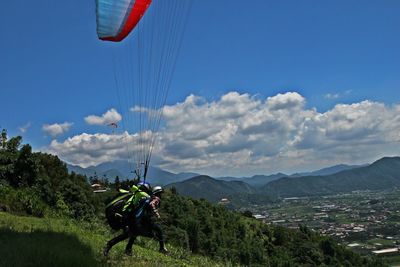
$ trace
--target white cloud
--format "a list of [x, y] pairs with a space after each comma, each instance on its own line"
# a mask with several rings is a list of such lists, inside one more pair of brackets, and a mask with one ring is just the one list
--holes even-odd
[[[271, 173], [279, 171], [292, 172], [307, 169], [315, 169], [339, 163], [348, 163], [355, 164], [369, 162], [382, 156], [399, 154], [400, 148], [399, 138], [400, 128], [400, 105], [388, 106], [382, 103], [370, 101], [348, 104], [339, 104], [322, 114], [313, 108], [306, 108], [306, 99], [295, 91], [269, 97], [263, 100], [250, 95], [231, 92], [214, 101], [210, 102], [198, 96], [190, 95], [181, 103], [164, 107], [165, 123], [159, 134], [153, 163], [171, 171], [194, 171], [215, 175], [243, 175], [259, 173]], [[62, 142], [53, 141], [48, 149], [70, 162], [86, 166], [111, 160], [127, 158], [128, 152], [134, 150], [137, 136], [124, 133], [119, 135], [93, 134], [82, 134], [68, 139]], [[136, 111], [142, 110], [136, 106]]]
[[[125, 132], [120, 134], [90, 134], [84, 133], [68, 138], [62, 142], [58, 142], [57, 140], [53, 140], [47, 150], [48, 152], [59, 155], [62, 158], [68, 162], [86, 167], [96, 165], [100, 163], [120, 159], [131, 159], [136, 153], [140, 153], [140, 147], [137, 145], [143, 143], [137, 134], [129, 134]], [[151, 138], [151, 133], [147, 132], [141, 138], [148, 140]]]
[[42, 130], [53, 137], [55, 137], [68, 131], [73, 124], [74, 123], [65, 122], [61, 124], [56, 123], [52, 124], [45, 124], [42, 126]]
[[27, 131], [31, 126], [32, 125], [31, 122], [26, 123], [25, 125], [21, 126], [18, 128], [21, 133], [23, 134], [27, 132]]
[[107, 125], [111, 123], [116, 123], [120, 121], [121, 121], [122, 117], [114, 108], [112, 108], [100, 116], [92, 115], [90, 115], [84, 118], [85, 122], [90, 125]]

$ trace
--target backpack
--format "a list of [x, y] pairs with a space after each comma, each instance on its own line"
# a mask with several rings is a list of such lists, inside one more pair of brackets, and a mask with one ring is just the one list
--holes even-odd
[[134, 194], [128, 191], [124, 192], [118, 196], [107, 205], [105, 211], [105, 215], [108, 223], [112, 229], [117, 230], [122, 229], [125, 225], [126, 224], [125, 215], [123, 211], [123, 209], [126, 203]]
[[119, 190], [120, 194], [112, 201], [106, 206], [105, 213], [107, 221], [111, 228], [117, 230], [121, 229], [127, 225], [128, 221], [128, 214], [132, 211], [134, 215], [136, 211], [143, 203], [144, 199], [147, 199], [148, 195], [137, 187], [132, 185], [131, 191], [127, 191], [122, 189]]

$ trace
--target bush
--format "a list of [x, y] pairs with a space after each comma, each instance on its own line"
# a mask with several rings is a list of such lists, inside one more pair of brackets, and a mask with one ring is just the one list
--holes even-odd
[[0, 211], [7, 211], [10, 209], [8, 204], [7, 197], [9, 195], [11, 188], [5, 181], [1, 180], [0, 181]]
[[0, 203], [3, 208], [4, 209], [19, 213], [26, 213], [33, 216], [42, 217], [46, 214], [47, 206], [41, 199], [37, 191], [33, 188], [23, 188], [16, 190], [10, 186], [3, 182], [4, 183], [0, 183]]
[[41, 200], [37, 191], [33, 189], [28, 188], [24, 188], [16, 191], [15, 198], [12, 204], [12, 206], [15, 210], [23, 212], [26, 212], [27, 214], [39, 217], [43, 217], [46, 213], [47, 205]]

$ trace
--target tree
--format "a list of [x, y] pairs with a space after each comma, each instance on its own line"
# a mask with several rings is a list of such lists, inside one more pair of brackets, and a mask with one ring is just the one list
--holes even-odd
[[7, 133], [6, 129], [3, 129], [0, 136], [0, 145], [1, 149], [5, 149], [7, 141]]
[[13, 178], [12, 184], [19, 187], [22, 186], [31, 186], [35, 184], [39, 171], [37, 163], [33, 157], [32, 153], [32, 149], [30, 145], [26, 144], [20, 149], [18, 157], [15, 163], [15, 176], [11, 178]]
[[118, 175], [115, 177], [115, 181], [114, 182], [116, 190], [117, 190], [117, 192], [120, 187], [120, 180]]
[[242, 212], [242, 215], [246, 217], [252, 218], [253, 216], [252, 212], [248, 210], [244, 210], [246, 211]]
[[15, 136], [17, 137], [12, 137], [10, 140], [5, 143], [6, 151], [10, 152], [11, 153], [17, 153], [22, 141], [22, 137], [20, 136]]
[[0, 161], [0, 179], [6, 180], [10, 182], [10, 180], [15, 178], [15, 167], [14, 165], [17, 160], [19, 151], [18, 150], [22, 140], [21, 136], [14, 137], [8, 140], [7, 133], [4, 128], [1, 134], [1, 138]]
[[178, 195], [178, 194], [177, 190], [175, 186], [171, 187], [171, 193], [174, 195]]
[[189, 245], [190, 249], [192, 252], [197, 253], [199, 249], [199, 234], [200, 226], [198, 222], [198, 221], [192, 219], [188, 221], [187, 230], [187, 232], [189, 240]]

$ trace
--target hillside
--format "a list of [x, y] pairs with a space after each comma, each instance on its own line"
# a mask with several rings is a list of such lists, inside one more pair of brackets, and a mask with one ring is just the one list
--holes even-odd
[[85, 221], [79, 220], [17, 216], [0, 212], [0, 232], [2, 239], [0, 246], [0, 266], [26, 266], [28, 261], [32, 266], [189, 266], [318, 266], [368, 266], [372, 267], [386, 266], [377, 258], [360, 256], [341, 246], [328, 237], [324, 237], [304, 227], [294, 230], [267, 225], [252, 218], [247, 218], [237, 213], [230, 212], [222, 207], [214, 206], [204, 201], [191, 200], [175, 194], [167, 193], [162, 207], [163, 227], [168, 238], [167, 244], [170, 254], [164, 255], [157, 252], [157, 243], [147, 238], [139, 238], [135, 244], [133, 257], [128, 257], [123, 254], [125, 243], [115, 246], [108, 257], [101, 256], [102, 248], [108, 239], [115, 235], [100, 220]]
[[174, 187], [179, 194], [192, 197], [196, 199], [204, 198], [205, 199], [212, 202], [216, 202], [223, 198], [228, 197], [232, 195], [239, 194], [253, 194], [256, 190], [248, 184], [244, 182], [238, 181], [224, 181], [215, 179], [208, 176], [201, 175], [203, 176], [197, 176], [184, 181], [167, 185], [168, 188]]
[[156, 242], [145, 239], [138, 240], [138, 245], [134, 246], [134, 256], [130, 257], [124, 255], [124, 244], [116, 245], [106, 259], [102, 254], [102, 247], [112, 235], [104, 225], [97, 223], [79, 222], [68, 219], [55, 219], [49, 218], [43, 219], [31, 217], [17, 216], [0, 212], [0, 234], [2, 242], [0, 242], [0, 266], [10, 266], [14, 267], [25, 266], [57, 267], [84, 266], [90, 267], [99, 266], [203, 266], [223, 266], [223, 264], [213, 261], [205, 257], [190, 254], [179, 248], [168, 246], [170, 252], [169, 256], [158, 253]]
[[275, 194], [281, 197], [306, 196], [342, 193], [358, 190], [382, 190], [400, 186], [400, 157], [385, 157], [367, 166], [343, 171], [334, 174], [323, 176], [308, 176], [295, 178], [289, 177], [282, 178], [271, 182], [261, 189], [263, 192], [269, 194]]

